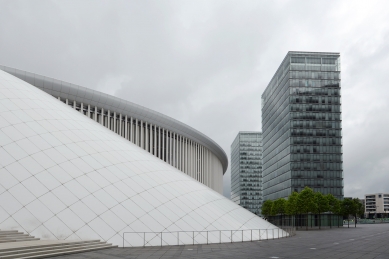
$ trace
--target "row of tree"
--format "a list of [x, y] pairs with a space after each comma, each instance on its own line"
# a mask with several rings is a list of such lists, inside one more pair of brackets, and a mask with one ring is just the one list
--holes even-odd
[[[319, 192], [314, 192], [310, 187], [305, 187], [300, 193], [294, 192], [286, 199], [280, 198], [274, 201], [268, 200], [265, 201], [262, 206], [262, 215], [267, 217], [270, 216], [280, 215], [281, 216], [286, 215], [295, 216], [303, 214], [318, 214], [320, 219], [322, 213], [330, 213], [346, 217], [349, 219], [349, 215], [354, 215], [355, 219], [364, 214], [364, 209], [362, 204], [359, 199], [351, 199], [347, 198], [343, 200], [339, 200], [331, 194], [324, 195]], [[355, 227], [356, 225], [356, 219], [355, 221]], [[348, 228], [349, 226], [349, 220], [348, 222]], [[308, 227], [308, 221], [306, 225]]]

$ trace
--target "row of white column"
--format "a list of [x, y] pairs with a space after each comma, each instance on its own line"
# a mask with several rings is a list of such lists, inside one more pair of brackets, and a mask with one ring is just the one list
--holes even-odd
[[81, 103], [71, 102], [66, 98], [64, 102], [80, 112], [111, 130], [140, 147], [166, 162], [195, 179], [222, 194], [222, 185], [223, 169], [221, 163], [217, 157], [205, 147], [189, 139], [178, 134], [147, 122], [120, 114]]

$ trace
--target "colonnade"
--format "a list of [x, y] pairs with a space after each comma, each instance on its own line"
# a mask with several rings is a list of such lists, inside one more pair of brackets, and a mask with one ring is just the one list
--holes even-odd
[[62, 100], [59, 96], [58, 99], [109, 129], [155, 156], [168, 163], [179, 170], [222, 194], [223, 170], [221, 162], [211, 151], [202, 145], [188, 138], [154, 124], [112, 111], [75, 101], [69, 101], [68, 99]]

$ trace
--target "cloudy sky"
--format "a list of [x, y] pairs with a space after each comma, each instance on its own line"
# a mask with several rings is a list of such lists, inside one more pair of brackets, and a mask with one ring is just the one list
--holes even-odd
[[[0, 0], [0, 64], [17, 68], [60, 79], [108, 93], [164, 113], [197, 129], [215, 140], [229, 156], [231, 143], [239, 131], [261, 131], [261, 95], [282, 60], [288, 51], [319, 51], [340, 52], [342, 61], [342, 93], [345, 196], [363, 197], [364, 193], [389, 192], [389, 1], [335, 1], [331, 0], [269, 1], [198, 1], [95, 1], [38, 1]], [[228, 198], [230, 191], [230, 169], [224, 176], [224, 193]]]

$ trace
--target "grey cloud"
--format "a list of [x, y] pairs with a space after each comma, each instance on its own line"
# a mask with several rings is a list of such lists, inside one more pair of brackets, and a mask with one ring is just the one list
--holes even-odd
[[[389, 29], [386, 21], [389, 13], [388, 3], [383, 1], [205, 1], [0, 1], [0, 63], [72, 82], [117, 96], [154, 109], [186, 123], [211, 137], [229, 154], [230, 145], [239, 130], [261, 130], [261, 95], [288, 50], [321, 51], [340, 51], [342, 56], [342, 74], [345, 195], [362, 197], [365, 192], [385, 191], [388, 181], [385, 173], [388, 168], [389, 154], [386, 148], [389, 119], [385, 116], [388, 109], [387, 70], [389, 66], [388, 37]], [[229, 197], [229, 169], [224, 177], [225, 195]]]

